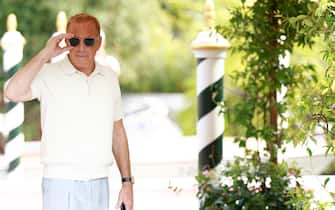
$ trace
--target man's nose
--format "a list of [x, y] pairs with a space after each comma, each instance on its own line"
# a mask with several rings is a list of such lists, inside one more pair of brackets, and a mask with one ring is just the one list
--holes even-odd
[[84, 51], [86, 47], [86, 46], [84, 42], [84, 40], [81, 40], [79, 44], [79, 46], [78, 46], [80, 51]]

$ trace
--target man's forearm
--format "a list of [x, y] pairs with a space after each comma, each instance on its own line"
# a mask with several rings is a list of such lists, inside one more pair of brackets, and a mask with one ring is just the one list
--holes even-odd
[[125, 130], [121, 119], [120, 121], [115, 123], [114, 127], [113, 142], [113, 153], [118, 167], [121, 175], [121, 177], [127, 177], [131, 176], [131, 171], [130, 162], [129, 151], [128, 142]]
[[44, 54], [43, 50], [42, 50], [35, 56], [23, 67], [15, 74], [9, 82], [5, 90], [5, 96], [10, 99], [14, 100], [14, 101], [19, 99], [23, 96], [27, 94], [30, 89], [30, 87], [31, 83], [44, 64], [46, 63], [48, 59]]
[[13, 101], [23, 101], [29, 97], [30, 87], [31, 83], [44, 64], [51, 58], [60, 54], [68, 50], [72, 49], [72, 46], [67, 46], [63, 48], [59, 47], [59, 43], [64, 39], [72, 38], [73, 34], [66, 33], [68, 34], [61, 34], [56, 36], [49, 39], [45, 47], [22, 68], [12, 77], [5, 90], [5, 96], [9, 99]]

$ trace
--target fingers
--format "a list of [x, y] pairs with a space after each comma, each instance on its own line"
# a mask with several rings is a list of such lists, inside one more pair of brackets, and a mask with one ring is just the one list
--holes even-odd
[[126, 208], [126, 210], [132, 210], [133, 208], [133, 192], [132, 185], [123, 185], [119, 193], [118, 200], [116, 205], [115, 208], [118, 209], [121, 207], [121, 203], [123, 202]]
[[73, 37], [74, 35], [70, 33], [63, 33], [58, 35], [57, 35], [50, 38], [47, 43], [47, 46], [49, 46], [53, 48], [53, 47], [57, 47], [62, 40], [65, 39], [69, 39]]
[[[132, 209], [132, 204], [128, 202], [122, 202], [120, 199], [115, 207], [115, 209], [126, 210], [132, 210], [133, 208]], [[122, 208], [122, 204], [123, 206], [125, 208]]]
[[121, 201], [120, 197], [119, 197], [117, 202], [115, 206], [115, 209], [119, 209], [121, 206], [122, 201]]
[[64, 39], [69, 39], [73, 37], [74, 35], [71, 33], [64, 33], [57, 35], [51, 38], [59, 42]]
[[128, 210], [132, 210], [133, 208], [132, 209], [132, 204], [128, 203], [125, 203], [125, 207], [127, 207], [124, 209]]
[[[120, 199], [119, 199], [115, 207], [116, 209], [125, 210], [132, 210], [133, 208], [133, 203], [130, 201], [123, 201]], [[125, 209], [123, 209], [121, 208], [123, 203], [123, 206], [124, 204]]]
[[61, 48], [61, 53], [71, 50], [73, 47], [71, 46], [68, 46]]

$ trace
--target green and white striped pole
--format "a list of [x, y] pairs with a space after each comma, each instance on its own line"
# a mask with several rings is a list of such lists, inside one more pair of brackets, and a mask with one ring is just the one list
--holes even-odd
[[226, 52], [230, 45], [229, 42], [214, 30], [214, 22], [215, 14], [213, 1], [207, 0], [205, 6], [205, 15], [208, 28], [207, 30], [199, 33], [197, 37], [192, 43], [192, 49], [194, 54], [197, 59], [197, 86], [198, 108], [197, 137], [199, 144], [199, 171], [214, 169], [222, 160], [222, 142], [224, 130], [224, 119], [220, 111], [220, 104], [223, 104], [224, 63], [224, 60], [226, 56]]
[[[23, 103], [17, 103], [11, 102], [5, 98], [4, 101], [5, 101], [6, 111], [4, 119], [4, 125], [3, 132], [6, 138], [5, 143], [5, 157], [7, 164], [6, 171], [10, 177], [15, 177], [19, 176], [22, 177], [23, 169], [19, 167], [21, 157], [23, 153], [24, 147], [24, 136], [22, 132], [22, 126], [24, 119], [24, 108]], [[15, 74], [23, 57], [23, 49], [25, 42], [25, 40], [21, 33], [16, 30], [17, 26], [17, 22], [15, 14], [10, 14], [7, 19], [7, 32], [2, 36], [1, 41], [1, 46], [4, 52], [3, 57], [3, 67], [5, 75], [5, 87], [9, 79]]]

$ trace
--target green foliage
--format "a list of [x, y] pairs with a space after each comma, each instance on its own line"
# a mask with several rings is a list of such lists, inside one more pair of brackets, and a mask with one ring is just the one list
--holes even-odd
[[[121, 65], [121, 76], [120, 81], [123, 92], [182, 92], [186, 90], [187, 86], [185, 81], [191, 77], [195, 71], [194, 58], [190, 49], [190, 43], [196, 33], [202, 27], [201, 14], [204, 2], [200, 1], [184, 0], [155, 1], [119, 0], [106, 1], [98, 0], [94, 1], [82, 0], [74, 0], [70, 2], [66, 0], [51, 1], [35, 0], [27, 1], [19, 0], [15, 1], [3, 0], [0, 3], [0, 35], [6, 32], [6, 17], [12, 12], [16, 14], [18, 21], [18, 30], [22, 32], [27, 41], [24, 50], [24, 57], [22, 63], [23, 65], [37, 53], [56, 30], [56, 16], [59, 11], [64, 10], [68, 17], [77, 13], [86, 12], [95, 15], [100, 21], [107, 37], [107, 52], [117, 58]], [[27, 105], [24, 131], [27, 139], [33, 138], [37, 139], [39, 135], [39, 126], [35, 110], [36, 103]], [[0, 71], [2, 68], [2, 55], [0, 61]], [[190, 125], [194, 125], [193, 122], [187, 126], [194, 130]], [[219, 17], [225, 14], [218, 14]]]
[[[176, 17], [169, 15], [170, 14], [166, 7], [174, 4], [165, 0], [164, 5], [158, 1], [144, 1], [128, 0], [126, 1], [114, 1], [104, 2], [99, 5], [93, 13], [101, 17], [107, 34], [111, 37], [110, 43], [111, 49], [121, 61], [121, 83], [123, 91], [134, 92], [180, 92], [185, 90], [184, 83], [184, 78], [189, 77], [192, 71], [192, 55], [189, 51], [189, 43], [186, 39], [191, 31], [186, 28], [179, 28], [177, 33], [175, 27], [175, 22], [186, 23], [191, 29], [195, 24], [193, 13], [186, 12], [195, 6], [189, 3], [184, 9], [185, 0], [173, 7], [183, 14]], [[148, 18], [149, 13], [154, 18]]]
[[[333, 125], [335, 121], [334, 117], [335, 111], [334, 107], [335, 101], [335, 84], [334, 80], [335, 76], [335, 58], [334, 54], [335, 44], [334, 34], [335, 24], [335, 5], [334, 1], [319, 1], [316, 7], [307, 14], [302, 16], [289, 18], [289, 22], [292, 27], [300, 27], [299, 34], [307, 34], [309, 35], [320, 34], [320, 38], [324, 44], [323, 45], [322, 55], [325, 63], [323, 73], [319, 82], [314, 82], [313, 86], [307, 91], [294, 92], [295, 99], [301, 99], [297, 105], [290, 108], [298, 111], [294, 112], [300, 117], [305, 118], [304, 123], [295, 123], [300, 129], [293, 135], [308, 136], [313, 140], [313, 135], [325, 135], [327, 142], [327, 153], [332, 151], [335, 155], [335, 129]], [[317, 134], [315, 131], [316, 126], [320, 128]], [[308, 78], [311, 80], [316, 80], [313, 78]], [[308, 110], [308, 114], [306, 116], [306, 110]]]
[[[318, 3], [307, 0], [259, 0], [250, 5], [242, 1], [242, 6], [233, 10], [229, 26], [218, 26], [217, 30], [232, 42], [232, 52], [241, 53], [244, 66], [232, 74], [233, 80], [241, 92], [239, 100], [226, 102], [225, 113], [233, 115], [227, 118], [242, 126], [244, 132], [236, 137], [235, 142], [246, 151], [247, 157], [237, 158], [233, 163], [215, 171], [211, 171], [208, 175], [201, 173], [196, 177], [200, 187], [198, 196], [201, 202], [201, 209], [208, 210], [224, 209], [228, 210], [249, 209], [326, 209], [328, 205], [313, 201], [313, 193], [302, 188], [299, 182], [299, 170], [288, 168], [285, 162], [277, 163], [277, 155], [279, 150], [284, 151], [283, 144], [287, 142], [302, 143], [309, 139], [314, 140], [316, 126], [326, 126], [323, 113], [325, 109], [321, 100], [322, 92], [316, 86], [320, 84], [316, 69], [313, 65], [304, 63], [294, 63], [288, 66], [281, 63], [279, 58], [287, 53], [292, 54], [297, 46], [313, 46], [317, 30], [304, 31], [306, 26], [312, 27], [313, 23], [306, 21], [300, 22], [318, 8]], [[250, 151], [246, 149], [246, 142], [251, 138], [266, 142], [265, 158], [261, 157], [258, 151]], [[282, 100], [278, 100], [278, 93], [282, 90], [282, 86], [287, 88]], [[309, 154], [312, 155], [312, 151], [308, 149]]]
[[[281, 117], [281, 122], [285, 122], [288, 118], [286, 114], [288, 107], [287, 98], [295, 96], [291, 92], [300, 89], [307, 89], [313, 81], [308, 80], [309, 77], [316, 78], [314, 68], [310, 65], [299, 64], [286, 66], [280, 63], [279, 57], [284, 55], [288, 52], [292, 53], [295, 45], [309, 45], [313, 43], [312, 37], [306, 37], [302, 34], [298, 33], [299, 28], [291, 27], [287, 22], [287, 18], [307, 14], [315, 4], [307, 0], [303, 1], [286, 0], [288, 1], [264, 1], [260, 0], [249, 6], [244, 4], [240, 7], [232, 11], [231, 25], [227, 28], [221, 28], [223, 34], [233, 42], [233, 51], [242, 52], [245, 69], [237, 71], [233, 74], [234, 81], [241, 89], [243, 93], [240, 101], [227, 109], [236, 114], [240, 125], [245, 128], [245, 134], [237, 138], [237, 141], [244, 141], [248, 138], [262, 139], [266, 141], [271, 161], [276, 162], [278, 149], [280, 149], [285, 140], [290, 141], [293, 139], [288, 139], [286, 134], [288, 129], [277, 121]], [[283, 101], [278, 101], [278, 93], [281, 89], [283, 85], [288, 89]]]
[[194, 105], [192, 105], [196, 103], [195, 100], [190, 107], [182, 111], [178, 114], [178, 118], [177, 120], [183, 132], [183, 135], [188, 136], [196, 135], [196, 120], [197, 122], [196, 115], [196, 106]]
[[[56, 15], [60, 10], [64, 10], [69, 16], [82, 12], [86, 12], [94, 15], [98, 17], [106, 34], [107, 40], [107, 51], [112, 53], [121, 62], [121, 85], [123, 90], [129, 92], [181, 92], [185, 90], [184, 82], [184, 78], [189, 77], [194, 68], [192, 61], [193, 57], [189, 49], [190, 43], [190, 36], [198, 29], [199, 22], [194, 20], [198, 17], [194, 10], [204, 3], [200, 3], [193, 4], [191, 0], [175, 1], [142, 1], [130, 0], [122, 1], [118, 0], [108, 1], [97, 1], [77, 0], [71, 1], [71, 7], [69, 2], [65, 0], [53, 1], [34, 0], [30, 1], [22, 1], [24, 0], [13, 1], [5, 0], [0, 2], [0, 22], [1, 26], [0, 31], [1, 36], [6, 30], [6, 19], [8, 14], [12, 12], [16, 14], [18, 21], [18, 30], [22, 32], [27, 41], [24, 52], [24, 59], [22, 63], [25, 63], [42, 48], [51, 35], [56, 29]], [[171, 15], [174, 11], [178, 11], [178, 15]], [[167, 7], [173, 7], [173, 11], [168, 10]], [[149, 13], [154, 18], [148, 18]]]
[[249, 156], [246, 158], [236, 158], [233, 163], [220, 170], [200, 172], [196, 178], [199, 185], [199, 189], [197, 196], [200, 200], [200, 210], [256, 210], [291, 210], [326, 210], [329, 204], [317, 202], [312, 200], [314, 194], [310, 191], [304, 190], [300, 185], [299, 181], [300, 177], [300, 170], [293, 168], [288, 168], [287, 163], [276, 164], [267, 161], [263, 162], [256, 156]]
[[35, 99], [34, 101], [30, 101], [25, 103], [25, 114], [24, 112], [25, 118], [25, 123], [23, 123], [23, 132], [25, 136], [25, 140], [28, 141], [39, 140], [41, 137], [41, 125], [40, 120], [36, 120], [39, 119], [40, 119], [40, 110], [39, 101], [38, 103]]
[[188, 106], [185, 109], [178, 113], [177, 117], [177, 121], [183, 132], [183, 135], [189, 136], [192, 135], [196, 135], [196, 126], [197, 120], [196, 116], [197, 110], [197, 99], [196, 95], [195, 78], [196, 71], [193, 71], [192, 76], [186, 80], [185, 84], [188, 90], [186, 93], [186, 99], [190, 102]]

